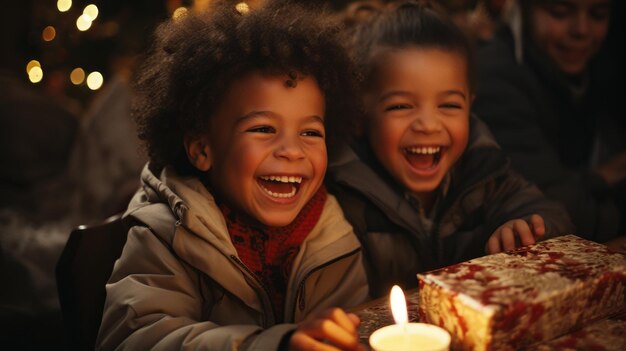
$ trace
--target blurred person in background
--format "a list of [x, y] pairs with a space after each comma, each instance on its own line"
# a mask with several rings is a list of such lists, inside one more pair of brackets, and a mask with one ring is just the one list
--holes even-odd
[[[57, 220], [65, 215], [72, 206], [72, 196], [66, 196], [64, 201], [58, 201], [58, 195], [67, 193], [71, 186], [65, 177], [67, 168], [78, 133], [79, 124], [78, 116], [29, 81], [25, 73], [26, 64], [33, 52], [28, 45], [32, 14], [35, 9], [32, 1], [15, 2], [0, 11], [0, 36], [3, 53], [0, 57], [0, 276], [4, 286], [0, 290], [0, 343], [3, 347], [10, 346], [14, 349], [26, 349], [36, 347], [38, 342], [51, 345], [54, 350], [61, 342], [61, 322], [53, 277], [48, 277], [42, 266], [47, 264], [53, 270], [56, 255], [48, 255], [48, 248], [60, 248], [63, 242], [62, 232], [56, 226], [49, 226], [46, 231], [36, 229], [44, 223]], [[41, 265], [32, 262], [32, 256], [46, 262]]]
[[21, 1], [12, 5], [10, 10], [0, 12], [0, 36], [3, 53], [0, 57], [0, 152], [0, 209], [10, 208], [26, 213], [29, 219], [38, 222], [54, 219], [63, 211], [61, 204], [49, 204], [41, 201], [41, 194], [46, 192], [45, 185], [54, 182], [66, 169], [78, 131], [78, 116], [49, 96], [41, 89], [28, 81], [25, 71], [26, 64], [33, 55], [33, 50], [28, 47], [31, 14], [34, 10], [31, 1]]
[[461, 28], [468, 37], [471, 43], [479, 44], [492, 39], [497, 21], [497, 4], [490, 0], [437, 0], [443, 6], [457, 26]]
[[[54, 2], [34, 1], [16, 1], [6, 5], [0, 13], [0, 35], [2, 50], [0, 57], [0, 199], [0, 279], [5, 283], [0, 291], [0, 348], [9, 347], [14, 350], [49, 349], [65, 349], [54, 271], [58, 259], [71, 230], [78, 225], [94, 223], [125, 209], [127, 201], [138, 186], [140, 169], [144, 161], [139, 155], [135, 130], [130, 118], [129, 98], [132, 93], [126, 81], [133, 71], [136, 58], [144, 49], [143, 37], [152, 30], [153, 24], [166, 17], [165, 2], [158, 4], [152, 1], [111, 1], [101, 5], [99, 17], [87, 32], [78, 32], [75, 26], [75, 12], [83, 11], [83, 6], [77, 6], [67, 13], [59, 13]], [[69, 83], [69, 71], [76, 66], [101, 70], [105, 78], [103, 87], [95, 92], [88, 89], [85, 83], [75, 86]], [[39, 59], [44, 78], [39, 82], [30, 82], [25, 69], [30, 59]], [[55, 25], [57, 32], [56, 38], [49, 42], [42, 40], [42, 29], [47, 25]]]
[[620, 5], [623, 12], [624, 2], [607, 0], [530, 0], [511, 2], [506, 14], [506, 26], [500, 29], [493, 41], [477, 50], [477, 58], [479, 83], [473, 111], [487, 122], [498, 142], [511, 157], [515, 168], [527, 178], [537, 183], [547, 196], [563, 203], [568, 210], [577, 228], [576, 234], [602, 243], [626, 233], [624, 219], [626, 192], [626, 117], [621, 106], [624, 95], [624, 57], [617, 55], [617, 45], [623, 45], [624, 39], [616, 30], [619, 21], [615, 21]]

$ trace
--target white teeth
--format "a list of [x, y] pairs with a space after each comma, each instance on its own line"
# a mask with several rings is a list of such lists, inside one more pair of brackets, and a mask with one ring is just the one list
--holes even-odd
[[418, 154], [432, 154], [439, 153], [441, 148], [442, 147], [437, 146], [435, 147], [412, 147], [407, 149], [409, 153]]
[[271, 196], [277, 198], [289, 198], [293, 197], [296, 193], [296, 187], [292, 185], [292, 189], [290, 193], [276, 193], [269, 190], [264, 187], [261, 187], [263, 190]]
[[298, 183], [298, 184], [302, 182], [302, 177], [288, 176], [275, 176], [271, 175], [273, 176], [260, 176], [261, 179], [268, 181], [272, 181], [286, 183]]
[[[276, 176], [272, 175], [270, 176], [260, 176], [260, 179], [267, 181], [279, 182], [283, 183], [300, 184], [302, 181], [302, 177], [294, 176]], [[270, 190], [264, 187], [261, 188], [268, 194], [273, 197], [278, 198], [290, 198], [294, 196], [297, 191], [297, 187], [292, 185], [292, 190], [288, 193], [277, 193]]]

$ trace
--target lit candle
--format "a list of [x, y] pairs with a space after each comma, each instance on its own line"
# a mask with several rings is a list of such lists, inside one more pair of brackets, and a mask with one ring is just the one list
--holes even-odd
[[394, 320], [396, 324], [387, 326], [377, 330], [370, 336], [369, 342], [373, 350], [378, 351], [422, 351], [426, 350], [433, 351], [445, 351], [449, 350], [450, 340], [450, 334], [445, 330], [434, 325], [422, 323], [409, 323], [405, 296], [400, 287], [394, 286], [391, 291], [390, 298], [391, 309]]
[[396, 324], [405, 325], [408, 321], [408, 313], [405, 296], [402, 290], [398, 285], [393, 285], [390, 295], [390, 303], [393, 317]]
[[402, 290], [398, 285], [393, 285], [390, 295], [390, 303], [391, 307], [392, 315], [394, 319], [395, 323], [403, 329], [402, 344], [402, 349], [407, 351], [408, 347], [408, 334], [407, 330], [408, 318], [408, 311], [405, 296]]

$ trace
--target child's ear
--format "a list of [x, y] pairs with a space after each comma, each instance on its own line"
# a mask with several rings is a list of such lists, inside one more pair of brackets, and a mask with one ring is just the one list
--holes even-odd
[[192, 165], [201, 171], [207, 171], [211, 168], [212, 164], [212, 158], [210, 145], [207, 136], [185, 136], [184, 143], [186, 152], [188, 159]]

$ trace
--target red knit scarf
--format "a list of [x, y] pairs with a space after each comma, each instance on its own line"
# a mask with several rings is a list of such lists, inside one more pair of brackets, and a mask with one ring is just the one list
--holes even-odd
[[267, 289], [274, 309], [274, 314], [278, 323], [283, 321], [284, 302], [288, 281], [293, 263], [301, 244], [311, 231], [318, 221], [321, 215], [327, 196], [326, 189], [322, 186], [305, 206], [291, 224], [283, 227], [270, 227], [263, 224], [243, 213], [233, 211], [223, 203], [219, 206], [226, 220], [227, 227], [232, 241], [242, 262], [251, 270]]

